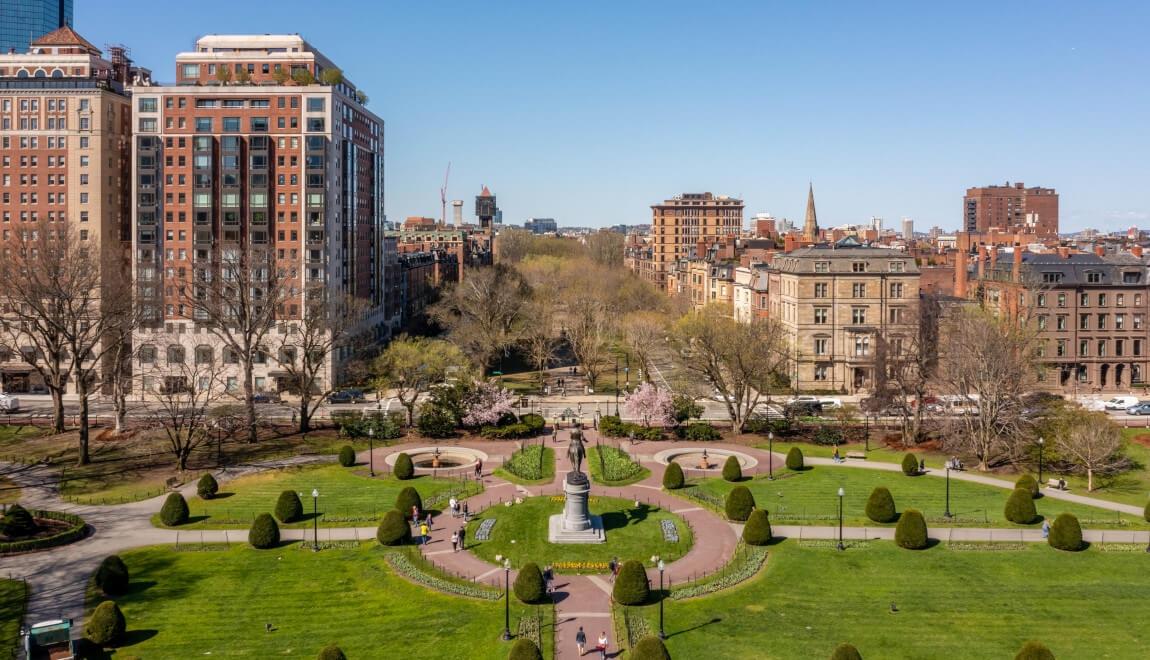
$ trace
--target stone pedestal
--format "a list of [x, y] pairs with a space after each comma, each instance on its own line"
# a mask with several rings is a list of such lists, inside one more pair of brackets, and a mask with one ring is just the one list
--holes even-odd
[[600, 517], [589, 515], [588, 502], [590, 483], [586, 476], [579, 472], [569, 472], [564, 482], [565, 503], [564, 512], [550, 517], [548, 541], [552, 543], [605, 543], [605, 532]]

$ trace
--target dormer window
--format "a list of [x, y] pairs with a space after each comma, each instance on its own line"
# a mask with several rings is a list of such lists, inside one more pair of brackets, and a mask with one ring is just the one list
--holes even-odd
[[1123, 273], [1123, 283], [1130, 284], [1135, 284], [1141, 282], [1141, 273], [1137, 271], [1127, 271]]
[[1087, 283], [1096, 284], [1102, 282], [1102, 273], [1098, 272], [1087, 272]]
[[1058, 272], [1043, 272], [1042, 275], [1042, 281], [1045, 283], [1056, 283], [1061, 282], [1062, 278], [1062, 273]]

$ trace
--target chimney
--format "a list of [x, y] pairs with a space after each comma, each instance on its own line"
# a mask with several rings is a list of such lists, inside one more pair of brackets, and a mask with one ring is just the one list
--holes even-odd
[[795, 241], [795, 236], [791, 233], [787, 233], [784, 238], [784, 252], [787, 253], [791, 252], [796, 248]]
[[1021, 282], [1021, 272], [1023, 253], [1023, 247], [1017, 243], [1014, 245], [1013, 258], [1013, 269], [1012, 273], [1014, 282]]
[[998, 250], [997, 246], [992, 246], [990, 252], [990, 270], [994, 270], [997, 264]]
[[1105, 246], [1099, 245], [1094, 248], [1095, 254], [1100, 257], [1105, 257], [1106, 253]]
[[1130, 251], [1133, 256], [1140, 259], [1143, 255], [1143, 247], [1139, 245], [1135, 245], [1131, 247]]
[[1069, 247], [1063, 246], [1058, 246], [1058, 253], [1061, 259], [1070, 259], [1070, 251]]
[[966, 253], [960, 250], [956, 255], [955, 268], [955, 273], [954, 296], [965, 299], [967, 290], [967, 257]]
[[988, 257], [985, 246], [979, 246], [978, 263], [978, 279], [981, 280], [985, 278], [986, 264]]

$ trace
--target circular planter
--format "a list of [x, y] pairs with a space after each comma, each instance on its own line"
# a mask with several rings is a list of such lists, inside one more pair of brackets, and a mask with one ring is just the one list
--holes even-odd
[[[417, 474], [430, 474], [472, 469], [478, 460], [488, 462], [488, 455], [482, 451], [465, 447], [447, 446], [428, 446], [413, 448], [405, 448], [387, 455], [384, 460], [387, 465], [393, 468], [400, 453], [405, 453], [411, 458]], [[435, 451], [439, 452], [439, 465], [435, 467]]]
[[88, 535], [88, 527], [84, 520], [79, 516], [67, 513], [43, 510], [31, 510], [29, 512], [35, 520], [56, 523], [64, 523], [65, 527], [49, 535], [32, 538], [7, 541], [0, 541], [0, 556], [31, 552], [64, 545], [74, 542], [83, 538]]
[[[734, 456], [739, 462], [741, 468], [744, 472], [757, 466], [759, 461], [752, 456], [739, 451], [702, 446], [677, 447], [655, 453], [654, 460], [661, 464], [665, 465], [674, 460], [685, 471], [701, 472], [708, 473], [712, 472], [717, 473], [721, 472], [724, 464], [729, 457]], [[706, 451], [706, 467], [703, 466], [703, 455]]]

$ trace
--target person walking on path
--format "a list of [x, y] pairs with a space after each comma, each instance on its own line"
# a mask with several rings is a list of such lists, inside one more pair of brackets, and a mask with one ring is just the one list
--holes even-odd
[[545, 583], [545, 587], [546, 593], [550, 594], [553, 593], [553, 586], [554, 572], [551, 564], [547, 564], [543, 572], [543, 576]]
[[611, 575], [611, 580], [614, 581], [617, 571], [618, 564], [617, 559], [613, 557], [608, 564], [609, 571]]
[[464, 521], [467, 521], [469, 517], [469, 506], [467, 501], [464, 501], [462, 507]]
[[599, 651], [601, 660], [605, 660], [607, 656], [608, 638], [605, 631], [601, 631], [597, 641], [597, 648]]
[[459, 548], [463, 550], [467, 549], [466, 548], [465, 543], [466, 527], [462, 527], [457, 531], [458, 536]]
[[580, 658], [585, 654], [587, 640], [586, 635], [582, 626], [580, 626], [575, 636], [575, 640]]
[[432, 515], [430, 511], [427, 511], [425, 521], [428, 528], [432, 528], [433, 526], [433, 519]]
[[420, 532], [422, 541], [422, 545], [426, 546], [429, 541], [429, 532], [430, 530], [428, 525], [429, 524], [425, 523], [420, 526]]
[[459, 532], [457, 531], [452, 533], [451, 537], [452, 551], [457, 553], [458, 549], [459, 537]]
[[458, 502], [454, 495], [449, 499], [449, 505], [450, 513], [452, 517], [456, 517], [458, 512]]
[[1049, 518], [1044, 518], [1042, 526], [1042, 535], [1043, 539], [1047, 539], [1049, 537], [1050, 527]]
[[419, 509], [417, 505], [412, 505], [412, 525], [418, 525], [420, 516], [419, 515]]
[[482, 460], [477, 458], [474, 470], [475, 474], [475, 477], [478, 481], [482, 476]]

